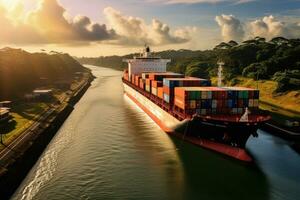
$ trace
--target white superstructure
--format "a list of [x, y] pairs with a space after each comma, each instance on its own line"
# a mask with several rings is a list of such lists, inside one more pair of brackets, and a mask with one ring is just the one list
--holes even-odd
[[146, 46], [142, 55], [138, 57], [134, 57], [133, 59], [126, 59], [123, 61], [128, 63], [128, 71], [130, 81], [131, 79], [131, 75], [134, 74], [140, 74], [143, 72], [166, 72], [167, 63], [168, 63], [172, 60], [168, 59], [162, 59], [159, 57], [155, 57], [151, 55], [151, 53], [150, 48]]

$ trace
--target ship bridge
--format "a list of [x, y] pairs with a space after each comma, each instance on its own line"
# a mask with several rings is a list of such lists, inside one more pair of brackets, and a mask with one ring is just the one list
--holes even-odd
[[127, 62], [128, 64], [128, 72], [130, 80], [132, 74], [139, 75], [143, 72], [166, 72], [167, 70], [167, 63], [171, 62], [171, 60], [169, 59], [163, 59], [159, 57], [152, 56], [152, 54], [150, 49], [147, 45], [140, 56], [137, 56], [132, 59], [124, 59], [123, 62]]

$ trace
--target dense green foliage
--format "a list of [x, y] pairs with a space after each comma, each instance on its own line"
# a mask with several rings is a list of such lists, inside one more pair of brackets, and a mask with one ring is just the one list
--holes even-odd
[[5, 48], [5, 49], [0, 50], [0, 100], [6, 99], [10, 99], [23, 96], [24, 93], [29, 92], [36, 88], [40, 86], [42, 82], [46, 80], [50, 85], [58, 81], [70, 82], [74, 77], [76, 72], [81, 72], [87, 70], [70, 56], [66, 54], [54, 53], [50, 54], [40, 53], [36, 53], [32, 54], [22, 50], [18, 49]]
[[[279, 82], [278, 91], [295, 90], [299, 90], [299, 76], [298, 76], [300, 68], [300, 39], [288, 39], [281, 37], [277, 37], [267, 42], [264, 38], [257, 37], [253, 39], [245, 41], [239, 45], [236, 41], [231, 41], [227, 43], [223, 42], [218, 45], [212, 50], [201, 51], [179, 50], [178, 51], [172, 50], [159, 52], [155, 53], [156, 56], [160, 56], [164, 58], [169, 58], [173, 61], [168, 66], [168, 70], [176, 72], [183, 73], [190, 76], [205, 77], [216, 76], [217, 70], [217, 62], [220, 60], [225, 61], [224, 76], [225, 81], [232, 81], [237, 76], [242, 76], [257, 79], [275, 80]], [[118, 69], [123, 69], [127, 64], [122, 62], [123, 58], [132, 58], [133, 54], [121, 57], [116, 56], [93, 58], [83, 58], [77, 59], [84, 64], [91, 64], [106, 67], [112, 67]]]

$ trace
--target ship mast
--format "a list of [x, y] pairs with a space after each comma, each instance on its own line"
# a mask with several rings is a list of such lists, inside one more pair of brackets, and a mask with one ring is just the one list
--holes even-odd
[[223, 76], [222, 78], [223, 66], [226, 64], [224, 62], [220, 61], [219, 60], [217, 64], [219, 65], [218, 68], [218, 87], [221, 87], [222, 85], [222, 80]]

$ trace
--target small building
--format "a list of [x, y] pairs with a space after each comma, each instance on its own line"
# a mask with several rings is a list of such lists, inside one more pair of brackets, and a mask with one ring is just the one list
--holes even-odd
[[1, 101], [0, 103], [0, 107], [8, 107], [8, 108], [12, 107], [12, 101]]
[[10, 117], [10, 112], [9, 108], [0, 108], [0, 124], [6, 122], [10, 119], [11, 115]]
[[49, 89], [45, 90], [37, 90], [39, 89], [33, 91], [34, 98], [41, 100], [50, 100], [54, 97], [53, 96], [52, 90]]
[[25, 93], [24, 98], [31, 101], [35, 100], [36, 101], [49, 101], [53, 99], [53, 94], [52, 90], [48, 89], [37, 89], [35, 90], [31, 93], [26, 94]]

